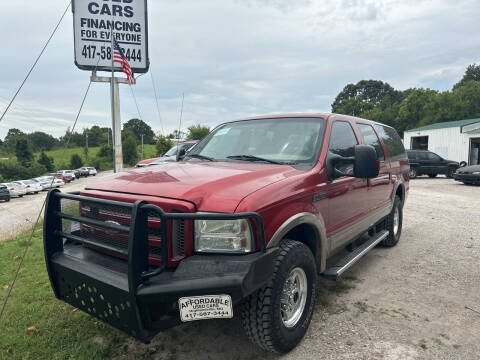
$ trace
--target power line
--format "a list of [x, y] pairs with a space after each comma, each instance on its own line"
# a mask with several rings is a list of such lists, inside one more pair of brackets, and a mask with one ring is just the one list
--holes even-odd
[[57, 30], [66, 14], [71, 4], [71, 1], [69, 1], [67, 6], [65, 10], [50, 36], [44, 46], [37, 58], [24, 79], [6, 108], [0, 118], [0, 122], [1, 122], [11, 106], [27, 80], [37, 64], [46, 49]]
[[160, 124], [161, 129], [161, 133], [163, 136], [163, 125], [160, 111], [159, 106], [158, 98], [157, 94], [156, 87], [154, 80], [153, 71], [152, 73], [151, 65], [150, 67], [150, 71], [151, 79], [155, 97], [157, 112]]
[[[27, 242], [19, 264], [16, 270], [14, 277], [10, 286], [6, 297], [3, 303], [2, 307], [0, 311], [0, 322], [2, 318], [6, 307], [6, 306], [19, 274], [20, 270], [24, 263], [26, 255], [31, 245], [32, 239], [35, 232], [46, 203], [46, 197], [42, 204], [41, 208]], [[65, 144], [60, 163], [61, 164], [63, 163], [66, 153], [68, 147], [74, 131], [83, 108], [88, 94], [92, 83], [91, 77], [89, 83], [84, 95], [71, 130], [68, 138]], [[53, 177], [51, 185], [52, 185], [56, 177]], [[98, 65], [100, 58], [98, 59], [96, 67]]]

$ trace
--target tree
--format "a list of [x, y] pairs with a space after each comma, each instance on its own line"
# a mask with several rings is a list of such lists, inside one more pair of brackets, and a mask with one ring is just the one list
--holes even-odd
[[122, 144], [123, 158], [124, 162], [127, 164], [131, 165], [135, 165], [138, 160], [137, 142], [135, 137], [130, 135], [126, 137]]
[[71, 156], [70, 163], [70, 168], [73, 169], [77, 169], [83, 166], [83, 160], [80, 155], [76, 154], [74, 154]]
[[461, 80], [453, 86], [453, 90], [455, 90], [469, 81], [473, 81], [480, 82], [480, 65], [472, 64], [467, 67], [467, 68]]
[[181, 139], [185, 137], [186, 136], [185, 132], [177, 130], [174, 130], [172, 133], [167, 136], [168, 138], [173, 139]]
[[46, 153], [42, 151], [39, 158], [37, 162], [44, 167], [49, 172], [55, 171], [54, 170], [54, 166], [53, 159], [45, 154]]
[[199, 124], [195, 125], [193, 125], [189, 127], [188, 126], [188, 131], [187, 140], [200, 140], [210, 133], [210, 128], [206, 126], [203, 126]]
[[170, 139], [162, 135], [161, 134], [158, 138], [156, 145], [157, 155], [159, 156], [163, 156], [168, 150], [174, 146], [174, 142]]
[[124, 125], [124, 130], [131, 130], [135, 136], [139, 143], [143, 134], [145, 144], [155, 144], [155, 133], [149, 125], [143, 121], [139, 119], [131, 119], [126, 123]]
[[29, 140], [32, 144], [34, 151], [47, 151], [53, 149], [57, 144], [58, 146], [58, 140], [51, 135], [47, 134], [43, 132], [38, 131], [27, 135], [27, 136]]
[[12, 152], [12, 153], [16, 151], [16, 144], [17, 140], [21, 137], [24, 137], [26, 134], [20, 130], [15, 128], [10, 128], [12, 129], [9, 129], [7, 134], [4, 140], [4, 144], [8, 152]]
[[23, 166], [30, 166], [34, 159], [33, 150], [32, 152], [32, 147], [28, 140], [25, 136], [22, 136], [17, 139], [15, 147], [15, 153], [18, 160]]
[[105, 144], [101, 146], [97, 155], [98, 157], [107, 158], [112, 158], [113, 156], [113, 148], [110, 144], [110, 146], [107, 144]]
[[363, 80], [355, 84], [348, 84], [337, 96], [332, 105], [332, 112], [357, 116], [380, 105], [382, 101], [386, 102], [390, 105], [399, 101], [402, 96], [401, 92], [397, 91], [391, 86], [388, 83], [377, 80]]

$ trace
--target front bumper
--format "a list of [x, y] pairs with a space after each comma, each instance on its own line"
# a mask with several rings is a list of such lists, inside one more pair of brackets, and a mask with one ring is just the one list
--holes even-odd
[[[231, 296], [233, 304], [237, 304], [268, 282], [273, 273], [273, 266], [278, 248], [266, 249], [261, 218], [256, 213], [234, 214], [187, 214], [165, 213], [158, 207], [138, 201], [134, 204], [121, 203], [66, 194], [62, 194], [57, 190], [51, 190], [47, 197], [44, 227], [44, 250], [47, 269], [52, 287], [57, 298], [64, 301], [146, 343], [160, 331], [167, 329], [180, 323], [178, 304], [179, 297], [226, 294]], [[161, 216], [163, 239], [167, 239], [167, 221], [180, 217], [191, 220], [198, 218], [253, 218], [261, 251], [246, 255], [195, 255], [182, 260], [176, 269], [167, 269], [168, 246], [162, 246], [162, 266], [152, 269], [148, 264], [148, 236], [145, 230], [148, 225], [148, 215], [157, 210]], [[91, 249], [88, 245], [88, 239], [82, 239], [79, 234], [62, 232], [62, 218], [74, 221], [90, 223], [112, 230], [129, 232], [127, 261]], [[72, 200], [131, 208], [131, 223], [129, 227], [112, 225], [108, 223], [62, 213], [60, 198]]]
[[469, 183], [480, 184], [480, 174], [459, 173], [455, 173], [454, 175], [454, 179], [457, 181]]

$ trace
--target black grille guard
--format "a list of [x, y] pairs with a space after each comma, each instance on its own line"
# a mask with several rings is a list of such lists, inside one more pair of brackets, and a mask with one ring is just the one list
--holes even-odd
[[[44, 251], [47, 270], [52, 287], [56, 297], [118, 328], [143, 341], [147, 341], [158, 331], [152, 332], [149, 320], [137, 298], [137, 290], [148, 285], [148, 280], [162, 274], [166, 269], [168, 263], [169, 247], [167, 222], [174, 220], [223, 220], [246, 219], [254, 226], [257, 244], [261, 253], [266, 253], [266, 247], [263, 223], [259, 214], [253, 212], [233, 214], [215, 213], [166, 213], [158, 206], [139, 200], [135, 204], [82, 196], [77, 193], [62, 193], [57, 189], [51, 189], [47, 195], [45, 211], [44, 232]], [[112, 274], [100, 267], [90, 267], [64, 254], [64, 239], [94, 247], [126, 257], [126, 274]], [[126, 213], [130, 212], [130, 226], [122, 225], [83, 216], [72, 215], [62, 212], [61, 205], [62, 199], [100, 206], [112, 206], [122, 208]], [[62, 230], [62, 219], [90, 225], [114, 232], [128, 234], [128, 251], [104, 244], [92, 244], [90, 240]], [[149, 264], [148, 220], [151, 213], [160, 219], [162, 240], [161, 247], [161, 265], [153, 269]]]

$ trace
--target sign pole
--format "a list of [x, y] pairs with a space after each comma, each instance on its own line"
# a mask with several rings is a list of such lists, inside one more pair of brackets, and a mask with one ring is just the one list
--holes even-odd
[[114, 160], [114, 173], [121, 172], [123, 169], [123, 154], [122, 149], [121, 128], [120, 107], [119, 88], [117, 79], [115, 78], [114, 65], [114, 58], [113, 54], [114, 50], [114, 39], [113, 26], [112, 24], [111, 35], [111, 85], [111, 112], [112, 122], [113, 136], [112, 140], [114, 153], [113, 152]]

